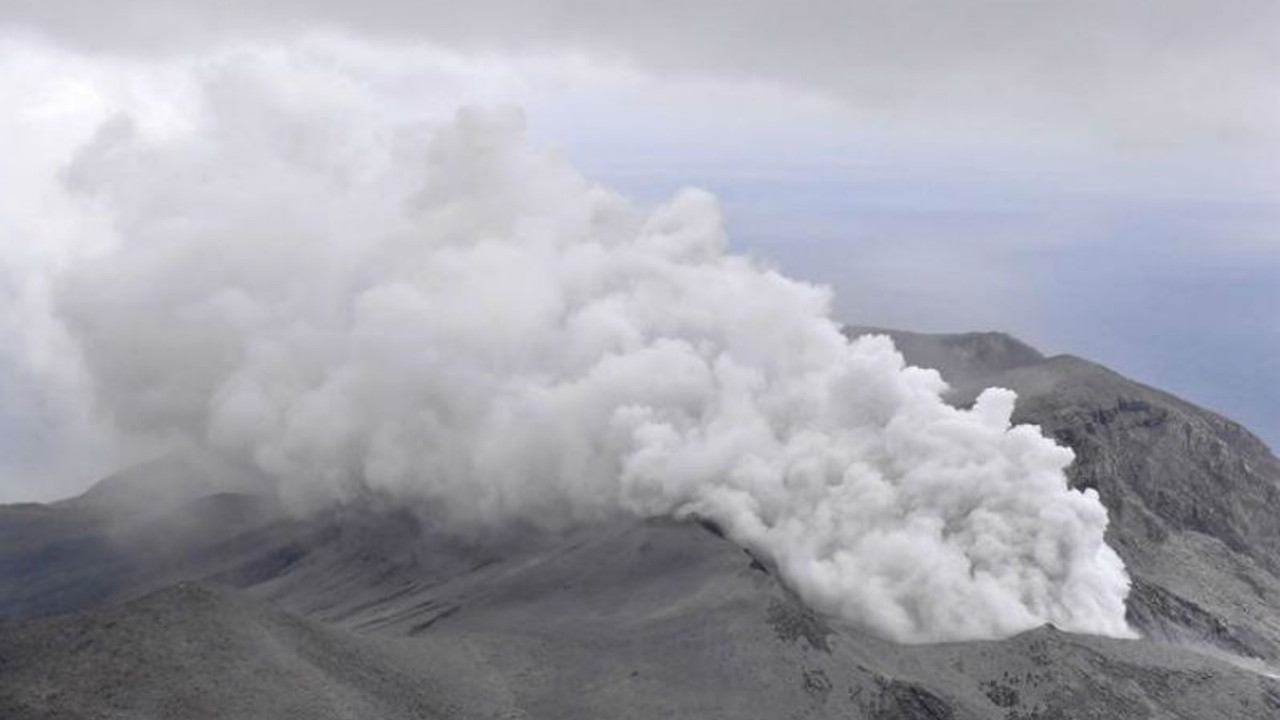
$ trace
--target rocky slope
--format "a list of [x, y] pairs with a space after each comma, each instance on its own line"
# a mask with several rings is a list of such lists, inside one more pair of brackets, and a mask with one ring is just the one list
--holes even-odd
[[270, 494], [197, 481], [157, 512], [123, 512], [172, 481], [209, 471], [176, 459], [117, 477], [73, 503], [0, 507], [0, 668], [0, 717], [13, 718], [83, 717], [802, 718], [1280, 718], [1280, 682], [1269, 673], [1280, 650], [1280, 585], [1276, 568], [1278, 463], [1266, 447], [1229, 421], [1074, 357], [1049, 358], [1002, 334], [935, 336], [894, 333], [909, 361], [938, 368], [954, 384], [953, 401], [967, 403], [979, 387], [995, 384], [1019, 390], [1018, 420], [1036, 423], [1077, 452], [1072, 481], [1097, 488], [1112, 514], [1111, 542], [1126, 560], [1135, 582], [1129, 613], [1146, 640], [1123, 641], [1068, 635], [1048, 627], [998, 642], [902, 647], [816, 615], [799, 603], [766, 567], [709, 528], [694, 523], [622, 521], [552, 536], [513, 528], [501, 536], [465, 539], [440, 535], [414, 513], [370, 498], [305, 519], [282, 517]]
[[1128, 609], [1133, 623], [1148, 636], [1210, 643], [1230, 652], [1276, 661], [1280, 652], [1280, 462], [1263, 443], [1235, 422], [1068, 354], [1047, 359], [1011, 337], [993, 333], [943, 336], [890, 332], [910, 361], [937, 367], [954, 386], [954, 401], [967, 404], [985, 386], [1003, 386], [1018, 392], [1015, 421], [1035, 424], [1077, 455], [1068, 473], [1076, 486], [1097, 488], [1111, 518], [1108, 540], [1126, 562], [1134, 582]]

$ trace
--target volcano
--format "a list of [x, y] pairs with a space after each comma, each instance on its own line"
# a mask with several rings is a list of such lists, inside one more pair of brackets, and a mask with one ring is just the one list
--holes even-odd
[[1075, 356], [1051, 356], [999, 332], [941, 336], [857, 327], [848, 334], [887, 333], [912, 365], [936, 368], [951, 387], [946, 401], [967, 408], [987, 386], [1010, 388], [1019, 395], [1013, 421], [1032, 424], [1076, 454], [1067, 474], [1076, 489], [1095, 489], [1110, 515], [1106, 541], [1123, 558], [1132, 582], [1126, 617], [1141, 639], [1127, 640], [1069, 633], [1049, 625], [1000, 640], [905, 645], [806, 605], [767, 559], [737, 545], [710, 519], [617, 519], [552, 530], [518, 523], [466, 535], [434, 521], [432, 510], [372, 492], [305, 514], [286, 511], [268, 481], [231, 462], [198, 453], [170, 456], [108, 477], [77, 498], [48, 504], [0, 505], [0, 718], [47, 718], [864, 718], [869, 719], [1280, 718], [1280, 476], [1280, 463], [1266, 445], [1232, 421]]

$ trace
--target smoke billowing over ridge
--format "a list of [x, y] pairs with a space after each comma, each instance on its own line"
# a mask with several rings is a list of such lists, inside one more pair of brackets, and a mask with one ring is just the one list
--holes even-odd
[[768, 557], [807, 602], [901, 640], [922, 641], [1002, 636], [1047, 622], [1078, 631], [1124, 636], [1127, 577], [1119, 557], [1102, 540], [1108, 518], [1095, 493], [1068, 490], [1063, 470], [1072, 456], [1029, 426], [1010, 427], [1013, 393], [990, 389], [967, 411], [947, 406], [937, 373], [908, 367], [885, 337], [848, 341], [828, 315], [827, 291], [788, 279], [730, 252], [714, 197], [691, 189], [650, 212], [588, 182], [552, 155], [527, 144], [518, 112], [465, 110], [434, 129], [363, 128], [335, 113], [243, 99], [213, 104], [194, 127], [160, 137], [122, 119], [106, 124], [66, 171], [66, 182], [109, 214], [114, 232], [107, 246], [67, 264], [53, 280], [57, 314], [80, 349], [100, 409], [127, 431], [177, 431], [249, 459], [281, 481], [284, 493], [304, 505], [331, 502], [364, 487], [437, 504], [462, 529], [520, 518], [552, 526], [625, 512], [648, 516], [700, 514], [716, 521], [737, 541]]

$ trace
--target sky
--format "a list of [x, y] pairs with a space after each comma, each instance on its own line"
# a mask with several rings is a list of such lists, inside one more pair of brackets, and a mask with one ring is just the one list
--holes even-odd
[[[487, 0], [467, 4], [389, 0], [256, 3], [132, 0], [111, 3], [10, 0], [0, 5], [0, 126], [7, 143], [0, 169], [0, 349], [0, 433], [0, 499], [62, 496], [153, 448], [152, 439], [122, 437], [109, 418], [69, 399], [85, 397], [66, 340], [41, 320], [46, 273], [107, 239], [76, 196], [76, 160], [126, 118], [154, 136], [182, 135], [211, 107], [250, 115], [266, 105], [368, 116], [370, 127], [437, 123], [461, 106], [518, 107], [532, 139], [559, 153], [593, 181], [655, 205], [687, 185], [706, 189], [720, 199], [732, 248], [792, 277], [832, 287], [835, 317], [850, 323], [929, 331], [1004, 330], [1048, 351], [1081, 355], [1239, 420], [1276, 447], [1280, 440], [1280, 99], [1280, 6], [1268, 0], [1084, 2], [784, 2], [709, 0], [643, 3]], [[325, 128], [303, 124], [281, 142], [325, 142]]]

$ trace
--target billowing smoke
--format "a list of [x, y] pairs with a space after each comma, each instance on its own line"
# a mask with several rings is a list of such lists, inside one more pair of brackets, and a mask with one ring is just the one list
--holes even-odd
[[828, 315], [828, 293], [730, 253], [716, 200], [692, 189], [649, 211], [588, 182], [549, 152], [529, 146], [519, 112], [466, 110], [432, 127], [379, 127], [329, 111], [238, 96], [234, 102], [213, 97], [202, 117], [159, 136], [121, 117], [105, 125], [65, 171], [65, 180], [113, 229], [109, 243], [67, 265], [55, 278], [56, 311], [83, 355], [99, 409], [127, 432], [174, 431], [246, 458], [280, 480], [284, 494], [301, 505], [323, 505], [371, 488], [438, 507], [458, 530], [519, 519], [553, 527], [617, 515], [705, 517], [770, 561], [807, 602], [899, 640], [924, 641], [1002, 636], [1049, 622], [1076, 631], [1125, 636], [1124, 604], [1129, 583], [1120, 559], [1102, 540], [1108, 517], [1094, 492], [1068, 490], [1063, 470], [1073, 456], [1029, 426], [1010, 427], [1013, 393], [989, 389], [970, 411], [947, 406], [937, 372], [907, 366], [886, 337], [848, 341]]

